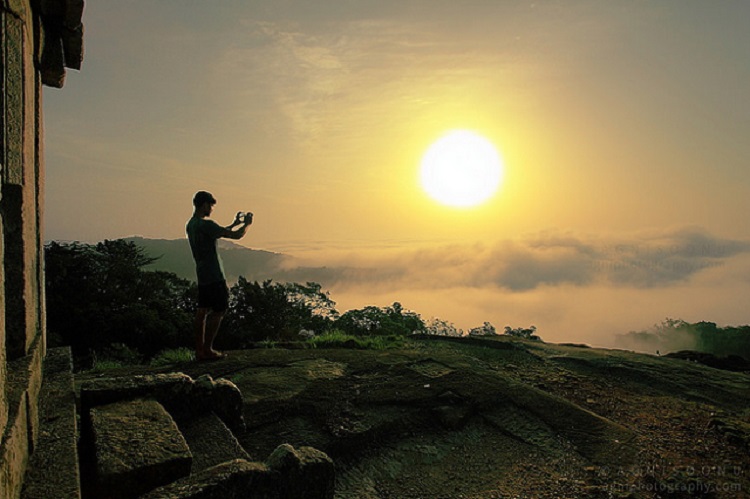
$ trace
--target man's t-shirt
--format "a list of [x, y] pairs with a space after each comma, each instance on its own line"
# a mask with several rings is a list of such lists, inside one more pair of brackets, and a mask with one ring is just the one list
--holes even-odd
[[222, 262], [217, 250], [217, 241], [225, 229], [210, 219], [194, 217], [189, 220], [186, 227], [186, 231], [194, 259], [196, 263], [196, 269], [198, 284], [201, 285], [209, 284], [225, 280], [225, 276]]

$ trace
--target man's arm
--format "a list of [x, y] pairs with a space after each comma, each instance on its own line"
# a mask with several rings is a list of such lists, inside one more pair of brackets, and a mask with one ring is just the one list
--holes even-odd
[[[234, 221], [229, 226], [225, 227], [223, 232], [221, 233], [220, 237], [237, 240], [243, 238], [249, 227], [252, 223], [253, 218], [252, 214], [249, 214], [243, 218], [240, 217], [240, 213], [238, 213]], [[239, 228], [233, 231], [233, 228], [239, 226]]]

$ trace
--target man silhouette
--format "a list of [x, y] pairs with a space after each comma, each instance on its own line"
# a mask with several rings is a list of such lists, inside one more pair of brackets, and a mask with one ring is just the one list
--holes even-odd
[[193, 198], [194, 212], [186, 227], [186, 232], [195, 262], [198, 285], [198, 305], [194, 322], [196, 360], [220, 359], [225, 355], [213, 349], [213, 343], [223, 318], [228, 308], [229, 294], [222, 262], [217, 250], [217, 243], [219, 238], [239, 239], [243, 237], [252, 223], [252, 213], [245, 214], [238, 213], [231, 225], [224, 227], [209, 219], [217, 200], [208, 192], [199, 190]]

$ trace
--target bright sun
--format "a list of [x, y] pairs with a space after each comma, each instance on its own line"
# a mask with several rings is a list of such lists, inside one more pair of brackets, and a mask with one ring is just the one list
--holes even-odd
[[496, 149], [490, 141], [478, 134], [467, 130], [458, 130], [447, 133], [430, 146], [423, 157], [421, 164], [421, 186], [433, 198], [443, 204], [456, 207], [470, 207], [478, 205], [486, 201], [495, 194], [501, 181], [503, 172], [503, 163]]

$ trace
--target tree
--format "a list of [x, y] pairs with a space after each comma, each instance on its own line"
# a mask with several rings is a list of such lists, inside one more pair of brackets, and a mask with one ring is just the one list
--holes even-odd
[[241, 276], [230, 291], [230, 307], [222, 329], [226, 331], [217, 337], [217, 342], [227, 348], [243, 348], [254, 342], [268, 339], [275, 340], [295, 340], [302, 329], [320, 332], [329, 327], [334, 317], [338, 316], [334, 303], [317, 283], [298, 284], [278, 283], [268, 280], [262, 283], [249, 281]]
[[332, 322], [339, 318], [339, 312], [335, 309], [336, 304], [330, 297], [330, 293], [322, 290], [321, 284], [313, 282], [306, 282], [306, 284], [292, 283], [286, 283], [285, 286], [287, 294], [292, 300], [303, 304], [311, 311], [312, 315], [308, 328], [311, 330], [319, 333], [328, 328]]
[[535, 334], [537, 329], [536, 326], [533, 325], [528, 328], [512, 328], [509, 326], [504, 327], [504, 334], [510, 336], [527, 339], [538, 341], [541, 341], [541, 338]]
[[362, 309], [352, 310], [345, 313], [334, 323], [334, 327], [353, 335], [393, 335], [402, 336], [414, 333], [427, 331], [425, 324], [417, 313], [405, 310], [399, 302], [394, 302], [392, 306], [386, 307], [367, 306]]
[[76, 358], [80, 360], [95, 352], [102, 353], [115, 344], [125, 345], [147, 358], [166, 348], [190, 345], [191, 311], [196, 295], [196, 286], [170, 273], [146, 271], [142, 268], [155, 261], [134, 243], [121, 240], [106, 240], [95, 245], [76, 243], [69, 244], [53, 242], [45, 246], [47, 318], [50, 345], [70, 345]]
[[463, 330], [456, 328], [454, 324], [438, 318], [433, 318], [425, 323], [425, 332], [428, 334], [442, 336], [463, 336]]
[[469, 332], [469, 336], [493, 336], [497, 334], [495, 327], [489, 322], [485, 322], [481, 327], [472, 328]]

